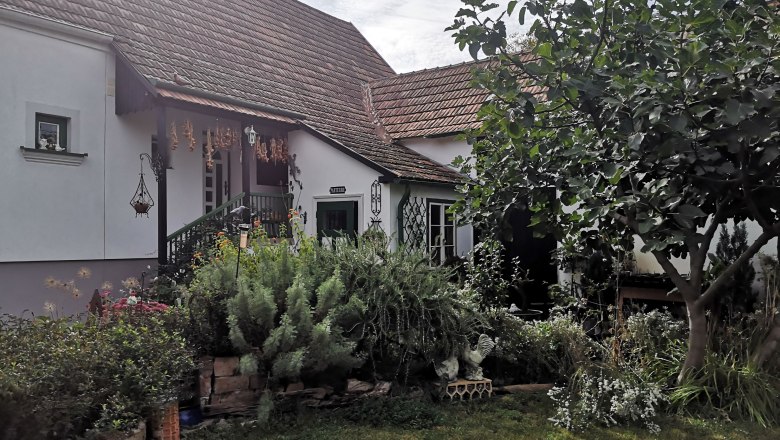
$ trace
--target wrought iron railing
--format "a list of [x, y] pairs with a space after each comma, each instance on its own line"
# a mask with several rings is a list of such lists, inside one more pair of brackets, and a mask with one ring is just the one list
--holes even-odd
[[[215, 243], [218, 232], [223, 231], [232, 236], [236, 231], [237, 221], [229, 215], [231, 211], [241, 206], [244, 196], [244, 192], [237, 195], [213, 210], [171, 234], [167, 238], [168, 266], [177, 267], [190, 262], [196, 252], [207, 249]], [[253, 215], [253, 219], [259, 220], [269, 237], [279, 237], [281, 230], [281, 225], [288, 223], [288, 211], [292, 203], [292, 194], [250, 193], [250, 210]]]
[[[281, 234], [281, 225], [289, 225], [288, 220], [289, 209], [293, 206], [293, 194], [250, 193], [250, 203], [254, 219], [259, 220], [266, 233], [270, 237], [279, 237]], [[290, 233], [289, 228], [286, 228], [286, 236]]]

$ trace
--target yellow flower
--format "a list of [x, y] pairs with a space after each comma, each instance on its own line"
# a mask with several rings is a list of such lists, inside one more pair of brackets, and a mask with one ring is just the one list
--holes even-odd
[[104, 281], [102, 285], [101, 286], [101, 290], [111, 290], [113, 289], [113, 285], [112, 283], [108, 281]]
[[44, 285], [48, 288], [54, 288], [58, 287], [60, 283], [55, 279], [53, 277], [49, 276], [44, 281]]
[[138, 279], [134, 277], [130, 277], [121, 282], [123, 286], [126, 289], [131, 289], [140, 287], [140, 283]]
[[86, 267], [81, 267], [78, 271], [77, 273], [78, 277], [83, 279], [87, 279], [91, 277], [92, 273], [90, 269]]

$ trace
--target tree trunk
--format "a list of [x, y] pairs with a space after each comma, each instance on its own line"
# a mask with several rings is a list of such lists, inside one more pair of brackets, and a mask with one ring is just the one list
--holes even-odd
[[704, 360], [707, 348], [708, 337], [706, 313], [704, 307], [696, 303], [690, 303], [686, 303], [689, 321], [689, 329], [688, 350], [685, 361], [678, 376], [678, 384], [692, 371], [699, 369], [704, 366]]

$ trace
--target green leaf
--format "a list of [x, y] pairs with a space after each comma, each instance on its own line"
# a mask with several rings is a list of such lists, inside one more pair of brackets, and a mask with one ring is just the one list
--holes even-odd
[[748, 104], [742, 103], [734, 99], [727, 99], [725, 107], [726, 116], [728, 124], [737, 125], [748, 116], [756, 111]]
[[643, 141], [645, 134], [643, 133], [636, 133], [628, 137], [629, 148], [633, 150], [639, 150]]
[[529, 151], [529, 156], [532, 158], [536, 157], [539, 153], [539, 145], [534, 145]]
[[547, 42], [537, 44], [536, 49], [536, 53], [542, 57], [550, 59], [551, 57], [552, 59], [552, 47], [551, 43]]
[[514, 0], [512, 1], [510, 1], [507, 6], [507, 14], [510, 15], [512, 14], [518, 2], [519, 1]]
[[698, 207], [689, 204], [685, 204], [678, 207], [679, 214], [683, 216], [688, 218], [705, 217], [708, 215]]

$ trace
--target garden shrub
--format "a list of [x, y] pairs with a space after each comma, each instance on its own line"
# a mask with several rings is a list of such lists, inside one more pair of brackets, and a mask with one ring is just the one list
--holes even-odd
[[180, 398], [187, 377], [194, 368], [194, 362], [183, 338], [170, 324], [169, 312], [128, 312], [107, 318], [83, 321], [76, 318], [51, 319], [43, 318], [29, 319], [7, 316], [0, 320], [0, 394], [0, 413], [4, 422], [0, 425], [0, 439], [59, 439], [82, 435], [88, 428], [127, 429], [149, 415], [164, 403]]
[[732, 420], [750, 420], [764, 427], [775, 426], [780, 422], [780, 377], [758, 368], [753, 364], [732, 353], [723, 354], [711, 353], [706, 357], [703, 369], [689, 375], [671, 391], [670, 396], [672, 407], [683, 413], [712, 417], [725, 417]]
[[581, 369], [565, 387], [555, 387], [547, 393], [556, 404], [556, 413], [549, 419], [556, 425], [574, 431], [581, 431], [596, 423], [609, 427], [620, 425], [641, 425], [656, 434], [661, 429], [656, 422], [657, 408], [667, 400], [659, 386], [653, 383], [644, 381], [637, 375], [630, 371], [617, 372], [600, 369], [592, 373]]
[[490, 312], [490, 322], [496, 343], [493, 360], [485, 363], [487, 374], [492, 374], [493, 378], [512, 383], [526, 383], [559, 382], [566, 380], [575, 372], [580, 365], [591, 363], [594, 358], [602, 355], [602, 347], [588, 337], [580, 324], [569, 314], [556, 315], [545, 321], [524, 321], [510, 315], [502, 310]]
[[409, 255], [403, 250], [387, 251], [386, 241], [372, 236], [355, 240], [335, 240], [331, 246], [321, 246], [311, 238], [300, 237], [295, 246], [286, 241], [274, 244], [260, 233], [253, 232], [252, 246], [242, 253], [238, 280], [234, 279], [238, 248], [227, 238], [220, 240], [204, 265], [198, 269], [190, 286], [188, 303], [196, 328], [193, 332], [211, 349], [222, 347], [227, 340], [233, 353], [245, 354], [262, 353], [245, 359], [242, 365], [252, 370], [252, 357], [260, 361], [258, 368], [280, 378], [293, 378], [303, 373], [315, 373], [333, 367], [347, 368], [357, 366], [361, 357], [369, 359], [370, 373], [391, 379], [407, 375], [415, 362], [429, 369], [431, 362], [448, 356], [468, 343], [482, 325], [474, 306], [448, 279], [449, 272], [431, 268], [423, 255]]
[[672, 386], [676, 378], [686, 353], [687, 324], [684, 320], [676, 319], [666, 310], [654, 310], [647, 312], [641, 311], [633, 314], [625, 320], [625, 324], [621, 330], [619, 341], [621, 358], [616, 360], [618, 364], [629, 364], [645, 379], [665, 386]]
[[368, 354], [373, 373], [389, 379], [408, 378], [416, 364], [428, 368], [432, 362], [443, 359], [460, 350], [480, 333], [487, 326], [468, 292], [459, 290], [450, 280], [451, 272], [442, 268], [431, 268], [427, 257], [421, 254], [408, 254], [405, 249], [387, 250], [385, 240], [358, 240], [357, 243], [343, 242], [329, 248], [320, 248], [316, 265], [332, 270], [338, 269], [351, 300], [363, 304], [364, 310], [355, 328], [343, 327], [349, 331], [349, 337], [358, 340], [358, 349]]

